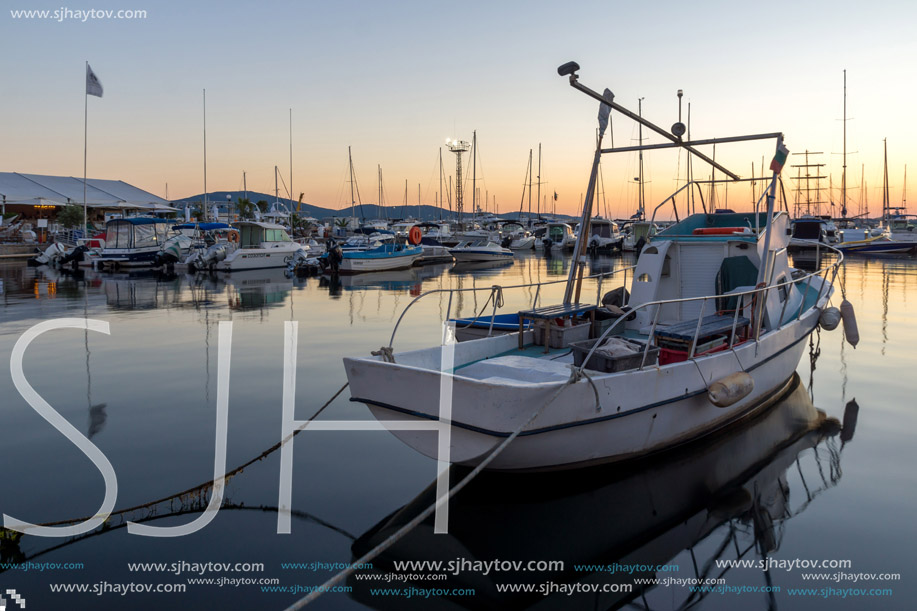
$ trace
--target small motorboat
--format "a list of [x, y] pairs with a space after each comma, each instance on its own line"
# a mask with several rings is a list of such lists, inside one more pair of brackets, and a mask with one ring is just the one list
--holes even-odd
[[487, 240], [471, 240], [462, 242], [455, 247], [450, 249], [450, 253], [458, 262], [511, 261], [515, 255], [510, 248], [505, 248], [494, 242]]

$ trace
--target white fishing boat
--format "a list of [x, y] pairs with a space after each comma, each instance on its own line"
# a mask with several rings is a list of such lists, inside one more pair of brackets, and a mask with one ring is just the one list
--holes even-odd
[[457, 246], [450, 249], [449, 252], [457, 262], [513, 261], [514, 253], [509, 248], [505, 248], [494, 242], [484, 239], [482, 240], [472, 240], [460, 242]]
[[[574, 320], [595, 310], [597, 305], [573, 301], [580, 293], [583, 266], [571, 264], [563, 303], [519, 312], [520, 332], [454, 344], [448, 340], [429, 348], [397, 353], [391, 343], [373, 356], [344, 359], [353, 401], [365, 403], [377, 419], [405, 443], [432, 458], [502, 470], [544, 470], [637, 457], [695, 439], [755, 414], [771, 399], [784, 392], [795, 371], [810, 333], [816, 328], [833, 292], [832, 280], [843, 257], [809, 275], [789, 267], [787, 255], [787, 215], [776, 208], [777, 181], [787, 154], [780, 132], [727, 138], [728, 143], [775, 138], [777, 144], [770, 187], [766, 192], [767, 212], [690, 215], [663, 230], [644, 248], [633, 271], [630, 299], [621, 316], [594, 343], [574, 346], [571, 354], [564, 337], [582, 331], [580, 323], [555, 324], [558, 319]], [[683, 141], [684, 125], [676, 123], [671, 134], [615, 103], [609, 90], [603, 96], [579, 84], [573, 63], [560, 67], [574, 87], [601, 102], [599, 138], [581, 221], [591, 218], [600, 154], [619, 151], [601, 148], [601, 139], [612, 108], [668, 138], [670, 142], [652, 148], [681, 147], [736, 181], [739, 177], [694, 148], [711, 141]], [[621, 358], [595, 352], [612, 335], [620, 335], [635, 351]], [[535, 345], [536, 331], [521, 329], [525, 320], [536, 320], [543, 343], [559, 345], [561, 351]], [[576, 261], [585, 254], [587, 236], [580, 234], [574, 255]], [[418, 428], [416, 422], [439, 428], [439, 436]], [[670, 196], [656, 210], [663, 205], [677, 204]]]

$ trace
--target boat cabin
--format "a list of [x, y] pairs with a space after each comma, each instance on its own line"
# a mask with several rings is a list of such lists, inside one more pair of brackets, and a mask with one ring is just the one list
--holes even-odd
[[283, 226], [276, 224], [264, 222], [255, 222], [247, 221], [234, 224], [240, 233], [240, 248], [247, 249], [274, 248], [281, 244], [291, 243], [292, 240]]
[[106, 226], [105, 250], [129, 250], [151, 248], [157, 249], [170, 237], [173, 221], [165, 219], [146, 217], [136, 217], [109, 220]]

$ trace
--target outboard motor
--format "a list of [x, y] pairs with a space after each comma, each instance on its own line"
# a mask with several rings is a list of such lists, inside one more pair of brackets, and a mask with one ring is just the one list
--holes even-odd
[[83, 244], [74, 248], [68, 253], [60, 258], [58, 262], [62, 267], [69, 264], [74, 270], [77, 269], [79, 263], [83, 261], [85, 253], [90, 249], [84, 244]]
[[192, 271], [197, 270], [211, 269], [217, 263], [225, 259], [227, 255], [225, 244], [218, 243], [211, 246], [204, 251], [198, 254], [188, 263], [189, 267]]
[[501, 247], [505, 248], [509, 248], [512, 243], [513, 240], [511, 236], [506, 236], [501, 242]]
[[546, 256], [550, 256], [553, 242], [550, 238], [546, 237], [542, 240], [543, 245], [543, 249]]
[[338, 246], [334, 241], [329, 241], [328, 246], [327, 264], [334, 273], [338, 271], [343, 258], [343, 252], [340, 246]]
[[66, 252], [66, 247], [55, 242], [49, 245], [45, 250], [28, 261], [28, 266], [54, 265]]

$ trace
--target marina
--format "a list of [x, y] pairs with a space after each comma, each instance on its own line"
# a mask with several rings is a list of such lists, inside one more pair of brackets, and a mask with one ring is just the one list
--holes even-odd
[[[398, 315], [413, 295], [432, 290], [479, 288], [456, 293], [453, 313], [471, 318], [484, 308], [491, 286], [562, 280], [542, 288], [545, 298], [560, 299], [570, 259], [546, 258], [533, 253], [498, 271], [452, 273], [442, 265], [427, 277], [382, 278], [372, 286], [373, 273], [342, 278], [363, 278], [367, 285], [330, 284], [320, 277], [288, 278], [279, 270], [257, 270], [215, 277], [181, 274], [173, 278], [146, 272], [111, 274], [84, 269], [72, 274], [14, 263], [0, 265], [3, 283], [2, 346], [7, 355], [20, 335], [35, 323], [75, 315], [109, 322], [111, 335], [63, 330], [35, 341], [26, 355], [25, 373], [38, 392], [108, 456], [119, 477], [117, 510], [146, 505], [211, 479], [219, 322], [233, 321], [227, 471], [261, 455], [280, 440], [284, 322], [299, 322], [296, 418], [308, 419], [345, 383], [342, 358], [385, 346]], [[449, 533], [475, 554], [436, 545], [447, 557], [567, 559], [568, 563], [674, 563], [693, 574], [691, 555], [706, 559], [734, 531], [749, 559], [765, 558], [753, 549], [752, 522], [740, 503], [703, 527], [661, 535], [666, 545], [646, 547], [648, 556], [618, 542], [629, 535], [607, 525], [655, 529], [636, 520], [649, 510], [685, 519], [708, 501], [672, 493], [666, 478], [687, 483], [732, 464], [735, 474], [754, 462], [746, 488], [754, 499], [775, 482], [789, 486], [793, 519], [769, 509], [780, 534], [766, 558], [853, 558], [865, 571], [903, 572], [914, 527], [906, 509], [915, 481], [906, 465], [914, 416], [909, 408], [910, 343], [917, 341], [907, 297], [917, 284], [917, 260], [908, 258], [846, 260], [837, 277], [857, 311], [861, 340], [855, 351], [844, 341], [842, 329], [814, 333], [798, 365], [799, 385], [788, 389], [796, 407], [776, 405], [737, 431], [679, 450], [697, 458], [681, 464], [683, 453], [630, 467], [567, 472], [562, 487], [551, 474], [532, 474], [512, 484], [553, 498], [541, 501], [488, 476], [455, 498]], [[307, 431], [295, 437], [292, 534], [276, 535], [277, 507], [278, 452], [231, 476], [218, 518], [192, 538], [180, 539], [174, 556], [196, 558], [202, 544], [223, 561], [264, 562], [267, 574], [282, 581], [318, 585], [333, 573], [282, 570], [280, 562], [352, 562], [394, 512], [407, 505], [426, 507], [437, 464], [384, 431]], [[28, 471], [8, 472], [5, 514], [44, 523], [92, 514], [102, 493], [98, 471], [18, 396], [7, 373], [4, 383], [10, 429], [31, 431], [2, 445], [3, 460], [44, 465], [40, 488]], [[126, 534], [124, 520], [152, 519], [157, 526], [187, 522], [207, 501], [204, 493], [187, 495], [112, 517], [110, 531], [74, 541], [25, 537], [4, 547], [4, 561], [85, 562], [96, 579], [129, 579], [125, 563], [156, 552], [156, 541]], [[398, 335], [404, 348], [420, 348], [440, 327], [430, 319], [445, 315], [448, 297], [416, 306], [435, 316], [406, 318]], [[187, 604], [265, 604], [262, 593], [243, 588], [200, 590]], [[380, 608], [380, 600], [358, 584], [352, 594], [331, 594], [317, 608]], [[363, 421], [370, 415], [344, 391], [323, 412], [319, 419]], [[615, 514], [595, 494], [628, 499], [629, 478], [660, 478], [651, 499], [613, 503]], [[769, 426], [779, 424], [737, 463], [730, 442], [745, 447], [744, 427]], [[849, 425], [848, 405], [854, 398], [859, 407], [855, 435], [819, 432], [823, 418]], [[601, 257], [590, 260], [589, 273], [633, 266], [633, 258]], [[786, 587], [806, 587], [797, 570], [768, 577], [785, 589], [778, 599], [787, 607]], [[503, 313], [524, 309], [534, 296], [505, 291]], [[728, 581], [762, 586], [762, 572], [733, 568]], [[703, 598], [704, 609], [733, 609], [734, 599], [712, 594]], [[434, 559], [436, 555], [413, 556], [397, 547], [373, 565], [387, 571], [392, 557]], [[17, 586], [32, 588], [44, 578], [39, 572], [16, 573]], [[668, 587], [644, 592], [655, 609], [668, 594]], [[768, 607], [766, 594], [746, 598], [748, 608]], [[812, 608], [837, 609], [837, 600], [806, 601]], [[598, 298], [598, 281], [587, 279], [582, 293]], [[912, 595], [912, 586], [903, 580], [893, 585], [903, 598]], [[432, 522], [398, 544], [412, 546]], [[136, 369], [146, 373], [125, 386], [124, 377]], [[544, 539], [547, 530], [565, 544], [558, 548]], [[614, 577], [606, 574], [569, 576], [573, 580]], [[492, 480], [509, 499], [487, 492]], [[504, 573], [493, 578], [510, 584], [516, 577]], [[508, 502], [526, 512], [499, 510]], [[489, 536], [488, 529], [502, 530], [504, 537]], [[473, 539], [491, 542], [482, 549]]]
[[917, 606], [913, 381], [917, 358], [917, 216], [906, 201], [917, 126], [909, 120], [915, 84], [899, 72], [917, 52], [911, 31], [917, 7], [897, 2], [827, 8], [803, 3], [742, 4], [470, 3], [454, 6], [411, 3], [203, 2], [107, 8], [12, 6], [1, 17], [9, 50], [0, 153], [0, 446], [0, 611], [206, 609], [324, 610], [803, 611], [911, 610]]

